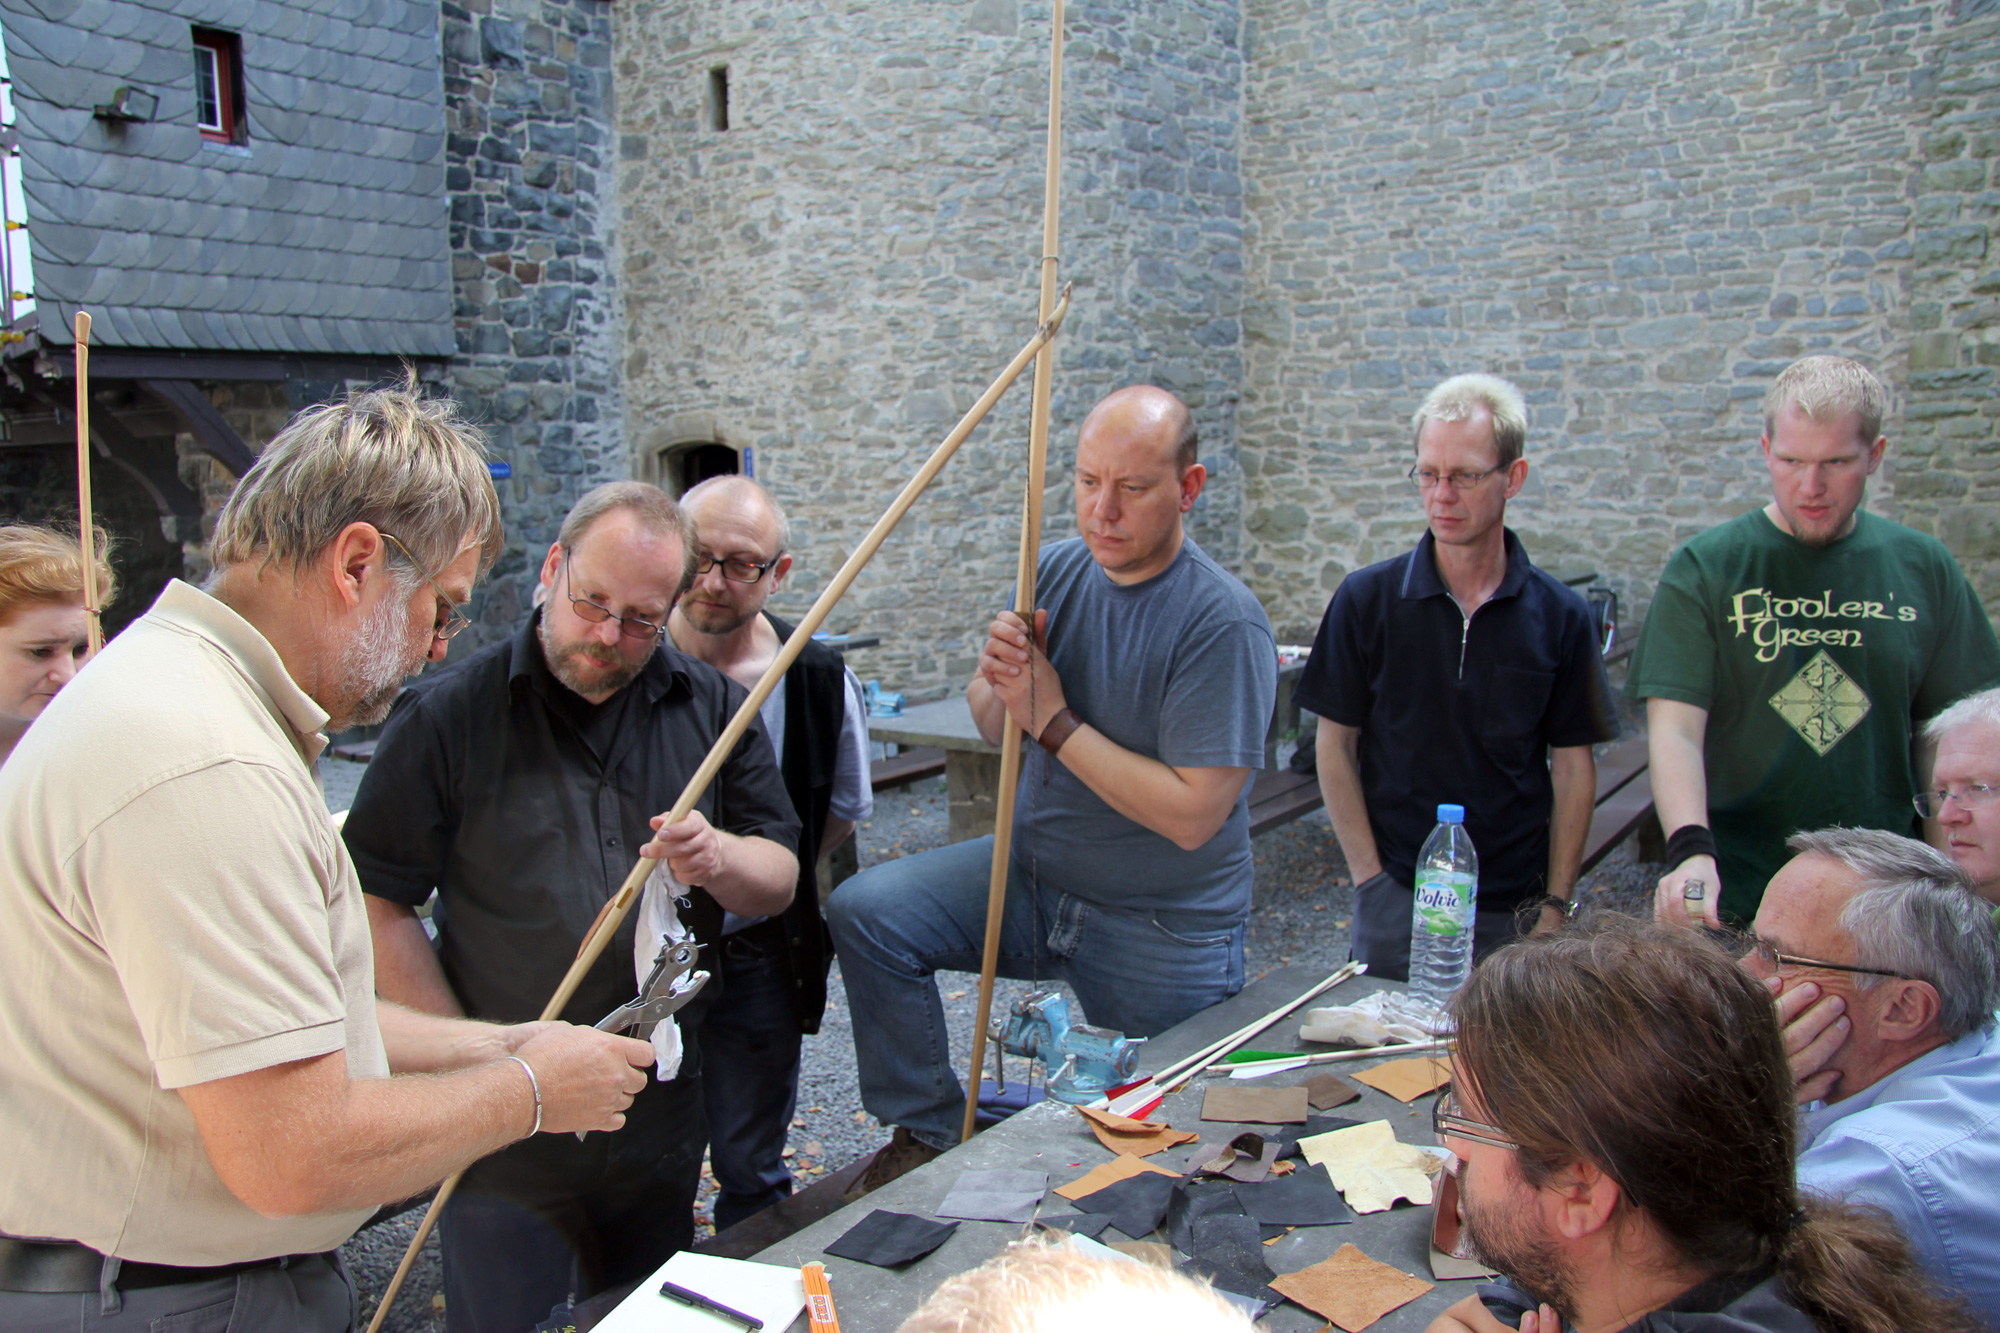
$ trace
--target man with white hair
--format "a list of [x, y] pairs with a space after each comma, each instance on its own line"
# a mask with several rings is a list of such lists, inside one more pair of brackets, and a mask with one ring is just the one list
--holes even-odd
[[337, 1248], [374, 1212], [519, 1139], [614, 1128], [644, 1080], [650, 1045], [562, 1023], [506, 1025], [437, 1019], [377, 999], [361, 887], [322, 802], [312, 767], [330, 731], [382, 720], [405, 677], [444, 657], [476, 579], [502, 549], [499, 512], [478, 434], [410, 384], [306, 411], [272, 439], [219, 514], [206, 592], [177, 581], [50, 704], [0, 775], [0, 1206], [0, 1325], [11, 1333], [162, 1328], [347, 1333], [356, 1302]]
[[1963, 694], [2000, 682], [2000, 644], [1977, 597], [1947, 549], [1934, 538], [1861, 511], [1868, 480], [1885, 457], [1886, 392], [1873, 373], [1848, 358], [1820, 354], [1794, 362], [1765, 394], [1762, 451], [1774, 490], [1771, 503], [1693, 538], [1668, 561], [1628, 672], [1628, 693], [1647, 702], [1651, 785], [1668, 845], [1655, 913], [1668, 924], [1739, 923], [1754, 917], [1766, 884], [1786, 860], [1785, 838], [1802, 828], [1836, 824], [1914, 834], [1920, 774], [1913, 745], [1917, 724]]
[[2000, 1001], [2000, 951], [1986, 904], [1954, 863], [1924, 843], [1884, 831], [1837, 828], [1795, 835], [1787, 843], [1795, 855], [1770, 882], [1760, 905], [1744, 964], [1777, 994], [1802, 1099], [1818, 1099], [1801, 1113], [1799, 1185], [1825, 1196], [1880, 1206], [1898, 1221], [1918, 1258], [1941, 1280], [1961, 1288], [1987, 1322], [2000, 1321], [2000, 1211], [1992, 1185], [2000, 1176], [2000, 1035], [1993, 1012]]
[[1917, 811], [1932, 823], [1932, 841], [1958, 864], [1980, 896], [2000, 908], [2000, 791], [2000, 689], [1988, 689], [1960, 700], [1926, 724], [1922, 737], [1934, 749], [1930, 789], [1916, 797]]
[[1540, 905], [1526, 925], [1552, 927], [1568, 912], [1596, 796], [1592, 745], [1617, 734], [1608, 685], [1588, 606], [1572, 589], [1535, 567], [1504, 519], [1506, 501], [1519, 493], [1527, 477], [1525, 404], [1517, 387], [1494, 376], [1468, 373], [1436, 385], [1414, 415], [1415, 459], [1409, 471], [1430, 527], [1414, 550], [1347, 576], [1331, 600], [1294, 698], [1319, 718], [1315, 759], [1326, 806], [1356, 887], [1351, 952], [1378, 977], [1408, 978], [1416, 859], [1442, 804], [1460, 805], [1480, 862], [1474, 944], [1480, 955], [1514, 938], [1525, 905]]

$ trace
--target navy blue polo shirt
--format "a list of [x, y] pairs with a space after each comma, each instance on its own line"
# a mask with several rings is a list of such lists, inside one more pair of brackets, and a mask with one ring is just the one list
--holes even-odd
[[1497, 592], [1467, 619], [1438, 574], [1429, 532], [1413, 551], [1348, 575], [1329, 604], [1294, 698], [1309, 712], [1361, 731], [1359, 758], [1365, 804], [1385, 871], [1407, 885], [1440, 803], [1461, 803], [1480, 864], [1481, 909], [1504, 909], [1545, 890], [1553, 796], [1546, 749], [1594, 744], [1616, 736], [1616, 717], [1591, 616], [1584, 598], [1532, 564], [1514, 532], [1505, 529], [1506, 573]]

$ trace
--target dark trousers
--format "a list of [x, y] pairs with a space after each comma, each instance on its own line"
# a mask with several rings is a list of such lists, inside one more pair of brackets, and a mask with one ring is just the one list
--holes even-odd
[[671, 1083], [650, 1082], [631, 1104], [624, 1129], [609, 1135], [540, 1134], [473, 1165], [444, 1211], [441, 1223], [446, 1326], [449, 1333], [528, 1333], [560, 1304], [643, 1279], [693, 1240], [693, 1214], [705, 1137], [700, 1078], [687, 1072]]
[[721, 995], [706, 1015], [701, 1031], [704, 1094], [710, 1133], [710, 1162], [719, 1190], [713, 1213], [718, 1232], [790, 1195], [794, 1180], [782, 1156], [796, 1105], [801, 1049], [789, 962], [784, 953], [783, 925], [774, 919], [724, 937], [719, 948]]
[[[1409, 975], [1414, 895], [1412, 886], [1394, 881], [1385, 871], [1357, 886], [1352, 924], [1350, 958], [1367, 964], [1369, 977], [1407, 982]], [[1518, 937], [1515, 910], [1479, 910], [1475, 902], [1474, 963]]]
[[272, 1265], [228, 1276], [177, 1285], [125, 1290], [116, 1287], [111, 1293], [59, 1294], [0, 1292], [0, 1328], [9, 1333], [78, 1333], [82, 1330], [151, 1333], [348, 1333], [359, 1328], [355, 1295], [338, 1252], [292, 1259], [283, 1267]]

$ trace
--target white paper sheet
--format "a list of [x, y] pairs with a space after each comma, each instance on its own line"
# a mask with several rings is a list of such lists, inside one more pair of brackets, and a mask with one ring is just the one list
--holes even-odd
[[702, 1255], [684, 1251], [674, 1255], [596, 1327], [597, 1333], [744, 1333], [742, 1326], [721, 1316], [687, 1306], [660, 1295], [661, 1284], [667, 1280], [764, 1321], [764, 1333], [782, 1333], [806, 1307], [802, 1278], [799, 1269]]

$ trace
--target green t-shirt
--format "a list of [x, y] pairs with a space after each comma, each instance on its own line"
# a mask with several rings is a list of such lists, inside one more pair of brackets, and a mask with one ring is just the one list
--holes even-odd
[[1815, 548], [1783, 532], [1760, 509], [1705, 532], [1676, 552], [1667, 565], [1628, 671], [1629, 695], [1685, 702], [1708, 710], [1705, 751], [1710, 826], [1719, 845], [1724, 917], [1753, 918], [1768, 881], [1789, 858], [1784, 841], [1795, 832], [1844, 824], [1918, 835], [1912, 738], [1919, 725], [1965, 694], [2000, 682], [2000, 643], [1973, 591], [1946, 548], [1933, 538], [1862, 511], [1847, 538]]

